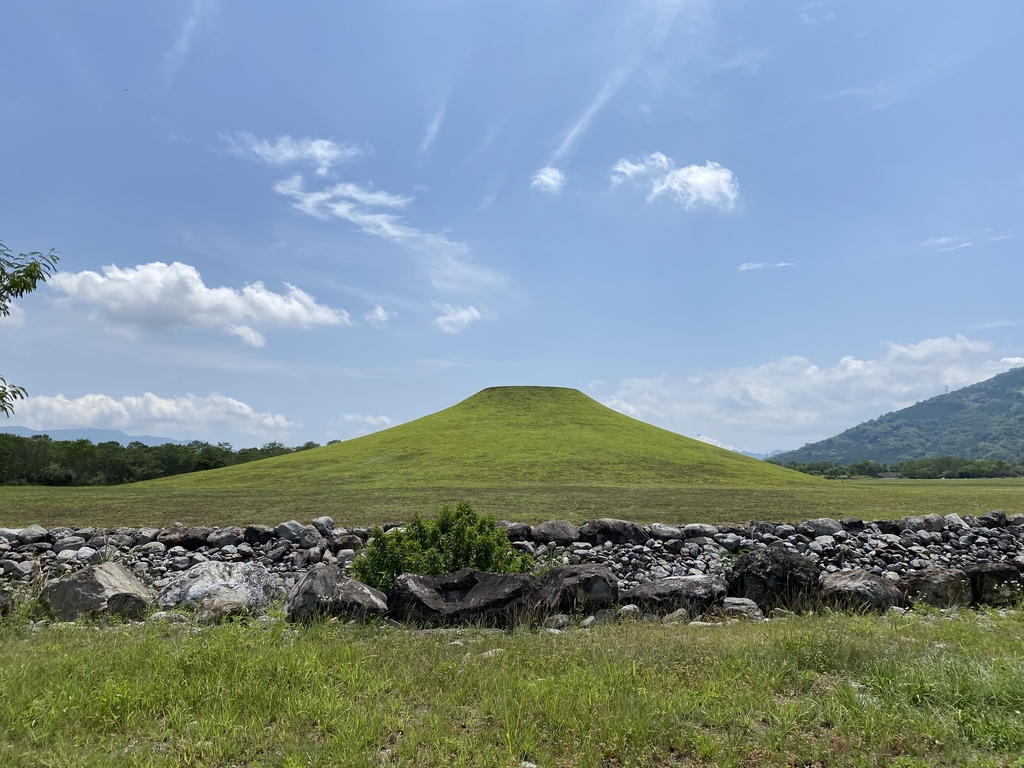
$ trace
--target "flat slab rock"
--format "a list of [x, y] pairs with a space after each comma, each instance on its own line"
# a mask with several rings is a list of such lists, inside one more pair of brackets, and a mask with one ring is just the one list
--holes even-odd
[[358, 619], [385, 614], [388, 609], [387, 596], [375, 589], [347, 576], [341, 568], [335, 565], [322, 564], [313, 567], [290, 589], [285, 605], [287, 619], [292, 622], [307, 623], [333, 617]]
[[42, 592], [41, 599], [47, 603], [56, 618], [63, 621], [73, 621], [80, 618], [98, 619], [108, 615], [131, 619], [140, 619], [152, 603], [152, 598], [147, 588], [119, 563], [108, 562], [85, 568], [56, 582], [49, 584]]
[[722, 604], [727, 592], [726, 582], [719, 576], [707, 575], [705, 576], [683, 576], [663, 578], [650, 581], [622, 594], [621, 601], [628, 604], [634, 604], [645, 612], [658, 613], [666, 613], [680, 609], [686, 609], [694, 614], [702, 613]]
[[399, 620], [425, 624], [439, 624], [476, 623], [491, 626], [511, 626], [543, 611], [544, 595], [540, 580], [527, 574], [502, 574], [479, 572], [467, 568], [451, 574], [435, 576], [415, 574], [403, 574], [397, 578], [387, 600], [389, 613]]
[[553, 612], [573, 613], [579, 610], [593, 610], [607, 607], [617, 604], [619, 595], [617, 579], [613, 571], [608, 566], [589, 564], [559, 566], [551, 569], [541, 577], [547, 609]]
[[906, 602], [905, 596], [894, 583], [875, 574], [861, 570], [854, 570], [827, 574], [822, 581], [821, 597], [824, 601], [837, 607], [849, 609], [883, 611], [893, 606], [903, 606]]

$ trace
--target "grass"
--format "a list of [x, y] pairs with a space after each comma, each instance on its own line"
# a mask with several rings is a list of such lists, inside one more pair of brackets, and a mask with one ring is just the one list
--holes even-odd
[[0, 487], [0, 525], [167, 525], [173, 522], [217, 524], [275, 523], [290, 517], [305, 519], [328, 513], [340, 523], [354, 525], [408, 519], [414, 510], [428, 515], [443, 504], [466, 500], [485, 514], [534, 522], [554, 518], [628, 517], [639, 521], [692, 522], [744, 521], [753, 518], [791, 520], [852, 514], [868, 519], [934, 512], [982, 513], [998, 507], [1008, 512], [1024, 512], [1024, 480], [950, 481], [871, 481], [839, 483], [822, 480], [726, 451], [635, 420], [603, 406], [575, 390], [545, 387], [502, 387], [485, 390], [448, 409], [378, 433], [326, 447], [238, 466], [122, 486], [85, 488]]
[[0, 625], [0, 764], [24, 766], [518, 766], [525, 759], [545, 768], [653, 766], [1024, 766], [1024, 656], [1024, 620], [1011, 610], [1008, 615], [967, 613], [951, 618], [937, 613], [884, 618], [820, 615], [774, 622], [703, 628], [635, 624], [564, 633], [487, 633], [470, 629], [457, 636], [335, 624], [297, 630], [236, 624], [206, 629], [155, 625], [100, 628], [68, 624], [32, 631], [23, 620]]

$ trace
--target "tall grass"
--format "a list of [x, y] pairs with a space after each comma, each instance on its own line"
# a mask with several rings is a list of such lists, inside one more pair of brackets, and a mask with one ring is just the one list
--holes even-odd
[[767, 623], [697, 628], [630, 624], [561, 634], [478, 631], [420, 633], [383, 627], [353, 627], [331, 624], [302, 629], [234, 624], [199, 631], [187, 626], [129, 626], [104, 629], [64, 624], [32, 631], [23, 619], [0, 626], [0, 765], [23, 766], [517, 766], [525, 759], [542, 766], [809, 765], [847, 766], [1024, 766], [1024, 657], [1024, 619], [1012, 615], [876, 617], [818, 616]]

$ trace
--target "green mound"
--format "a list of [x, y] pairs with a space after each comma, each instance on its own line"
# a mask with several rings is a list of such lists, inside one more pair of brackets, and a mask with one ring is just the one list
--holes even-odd
[[351, 488], [386, 488], [532, 485], [721, 486], [772, 486], [805, 483], [808, 477], [640, 422], [611, 409], [573, 389], [549, 387], [490, 387], [446, 410], [379, 432], [322, 448], [217, 470], [154, 481], [183, 489], [271, 483], [329, 483]]

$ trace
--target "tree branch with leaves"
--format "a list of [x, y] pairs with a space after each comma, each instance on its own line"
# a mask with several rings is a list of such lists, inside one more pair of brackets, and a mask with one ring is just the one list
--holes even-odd
[[[54, 248], [45, 254], [36, 251], [16, 255], [0, 241], [0, 317], [9, 317], [11, 302], [35, 290], [39, 283], [43, 283], [55, 272], [59, 254]], [[14, 412], [13, 404], [17, 400], [23, 400], [27, 394], [25, 388], [8, 383], [4, 377], [0, 376], [0, 413], [10, 417]]]

